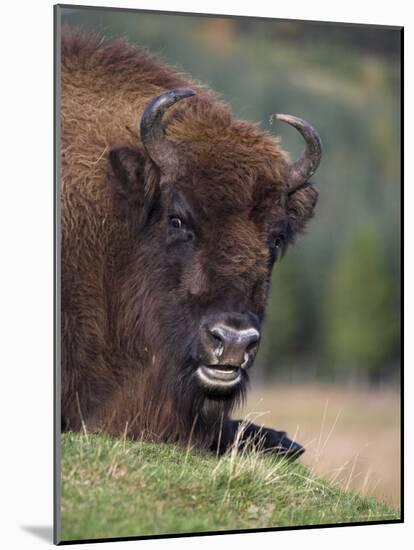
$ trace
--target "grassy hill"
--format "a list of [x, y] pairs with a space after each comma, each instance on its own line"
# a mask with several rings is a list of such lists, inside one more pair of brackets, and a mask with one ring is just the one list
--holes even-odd
[[68, 433], [62, 436], [62, 525], [61, 540], [72, 540], [242, 529], [389, 520], [399, 520], [399, 511], [384, 503], [344, 491], [337, 486], [314, 476], [300, 463], [291, 463], [255, 453], [251, 454], [230, 453], [220, 458], [199, 451], [182, 449], [175, 446], [122, 440], [100, 435], [84, 435]]

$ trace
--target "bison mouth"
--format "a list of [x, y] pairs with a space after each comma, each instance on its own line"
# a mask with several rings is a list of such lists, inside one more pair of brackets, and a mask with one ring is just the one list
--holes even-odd
[[196, 373], [197, 376], [202, 385], [208, 389], [226, 390], [226, 391], [230, 390], [236, 386], [239, 385], [242, 380], [242, 368], [230, 365], [202, 365], [197, 368]]

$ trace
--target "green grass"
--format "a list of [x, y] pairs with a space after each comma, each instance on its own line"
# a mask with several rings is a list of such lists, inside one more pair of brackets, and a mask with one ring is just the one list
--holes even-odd
[[344, 491], [337, 486], [314, 476], [301, 463], [290, 463], [257, 453], [245, 454], [230, 453], [220, 459], [209, 453], [183, 449], [170, 445], [129, 441], [100, 435], [84, 435], [68, 433], [62, 436], [62, 523], [61, 539], [65, 540], [136, 536], [193, 532], [341, 523], [399, 519], [399, 512], [385, 503]]

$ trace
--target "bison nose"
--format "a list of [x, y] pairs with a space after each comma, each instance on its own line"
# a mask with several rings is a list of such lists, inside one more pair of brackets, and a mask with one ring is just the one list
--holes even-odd
[[216, 324], [207, 328], [214, 350], [213, 352], [216, 358], [217, 362], [224, 365], [228, 365], [240, 367], [247, 367], [256, 353], [260, 335], [257, 329], [253, 327], [249, 327], [241, 329], [236, 329], [223, 324]]

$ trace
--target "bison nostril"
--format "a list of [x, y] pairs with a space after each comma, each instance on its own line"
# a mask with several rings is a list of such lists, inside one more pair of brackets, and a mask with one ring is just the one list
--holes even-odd
[[247, 367], [248, 364], [251, 357], [252, 352], [256, 352], [258, 345], [259, 341], [259, 337], [256, 337], [255, 339], [248, 344], [246, 348], [241, 366], [243, 368]]
[[209, 331], [209, 332], [212, 342], [216, 345], [221, 345], [222, 343], [222, 339], [219, 334], [215, 333], [213, 330]]
[[224, 349], [224, 347], [222, 343], [221, 342], [215, 347], [214, 352], [215, 356], [218, 358], [220, 358], [222, 356]]
[[214, 330], [209, 330], [210, 339], [213, 346], [214, 352], [214, 353], [217, 357], [221, 356], [224, 350], [224, 346], [223, 341], [219, 334], [215, 333]]
[[248, 344], [246, 348], [246, 352], [247, 354], [252, 352], [252, 351], [257, 347], [259, 339], [258, 337], [253, 341], [252, 341]]

